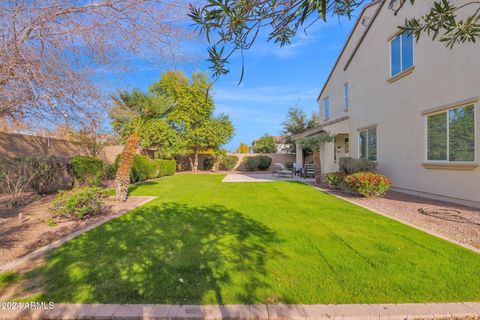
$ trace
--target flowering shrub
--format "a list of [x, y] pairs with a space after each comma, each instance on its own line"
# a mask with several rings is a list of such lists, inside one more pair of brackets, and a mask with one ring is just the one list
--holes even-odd
[[360, 172], [347, 176], [345, 179], [345, 185], [348, 190], [354, 193], [365, 197], [380, 196], [384, 195], [390, 186], [390, 182], [387, 177], [382, 175], [370, 172]]
[[325, 177], [325, 180], [331, 189], [339, 189], [345, 178], [345, 174], [344, 174], [340, 172], [330, 172], [332, 173], [328, 173]]

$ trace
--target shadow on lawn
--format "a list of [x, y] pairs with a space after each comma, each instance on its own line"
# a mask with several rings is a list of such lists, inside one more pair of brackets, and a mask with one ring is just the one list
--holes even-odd
[[40, 268], [42, 293], [36, 300], [63, 302], [134, 303], [223, 303], [226, 292], [230, 298], [245, 303], [259, 302], [258, 289], [265, 295], [270, 292], [266, 277], [265, 266], [267, 259], [281, 255], [273, 249], [278, 241], [275, 233], [266, 226], [237, 212], [221, 206], [190, 207], [183, 204], [169, 203], [159, 206], [151, 206], [135, 210], [131, 213], [95, 229], [64, 245], [50, 255], [44, 266]]

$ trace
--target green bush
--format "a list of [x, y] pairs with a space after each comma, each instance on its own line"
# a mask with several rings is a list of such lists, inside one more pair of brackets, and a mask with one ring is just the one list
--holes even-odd
[[220, 160], [220, 169], [223, 170], [232, 171], [235, 167], [238, 161], [238, 156], [234, 155], [224, 155], [226, 156], [222, 156]]
[[340, 172], [332, 172], [327, 174], [326, 173], [325, 180], [331, 189], [339, 189], [344, 181], [346, 175]]
[[116, 173], [116, 168], [115, 164], [111, 164], [106, 162], [104, 162], [103, 169], [103, 180], [108, 180], [115, 179]]
[[390, 186], [390, 182], [387, 177], [382, 175], [370, 172], [359, 172], [354, 174], [350, 175], [345, 178], [345, 185], [347, 189], [357, 195], [360, 195], [365, 197], [380, 196], [384, 195]]
[[270, 157], [261, 155], [259, 156], [257, 156], [259, 160], [258, 169], [262, 171], [263, 171], [267, 170], [270, 166], [272, 162], [272, 160]]
[[61, 189], [70, 189], [72, 185], [72, 171], [71, 164], [68, 158], [64, 157], [55, 156], [41, 156], [32, 158], [30, 164], [30, 188], [35, 192], [39, 194], [44, 194], [53, 193]]
[[357, 159], [350, 157], [341, 157], [339, 160], [339, 171], [346, 175], [350, 175], [359, 172], [376, 172], [376, 163], [370, 160], [361, 158]]
[[254, 171], [258, 170], [259, 161], [258, 157], [245, 157], [243, 160], [245, 169], [248, 171]]
[[272, 162], [272, 160], [270, 157], [262, 155], [258, 155], [258, 156], [244, 158], [244, 165], [246, 170], [248, 171], [252, 171], [259, 170], [263, 171], [267, 170], [270, 166]]
[[174, 160], [153, 160], [156, 166], [157, 172], [156, 177], [158, 178], [166, 176], [174, 175], [176, 171], [176, 161]]
[[97, 187], [84, 187], [80, 188], [75, 188], [70, 191], [61, 191], [52, 202], [50, 209], [54, 218], [63, 218], [71, 220], [81, 220], [85, 218], [95, 216], [101, 214], [106, 210], [104, 200], [106, 196], [105, 191]]
[[209, 156], [205, 158], [203, 162], [203, 166], [204, 170], [212, 170], [214, 166], [215, 162], [215, 161], [214, 157]]
[[104, 162], [98, 158], [85, 156], [77, 156], [71, 158], [71, 162], [74, 181], [74, 186], [98, 186], [102, 180], [103, 174]]

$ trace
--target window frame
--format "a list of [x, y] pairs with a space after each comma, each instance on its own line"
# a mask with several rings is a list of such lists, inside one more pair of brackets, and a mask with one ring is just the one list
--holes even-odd
[[347, 82], [345, 82], [343, 87], [344, 89], [344, 111], [347, 112], [349, 111], [349, 91], [350, 91], [349, 87], [349, 83]]
[[[323, 99], [323, 117], [324, 121], [329, 120], [330, 116], [330, 97], [328, 96]], [[327, 115], [327, 111], [328, 109], [328, 113]], [[326, 103], [327, 101], [327, 105]]]
[[[378, 153], [379, 155], [378, 148], [378, 126], [374, 125], [373, 126], [365, 127], [362, 128], [357, 130], [358, 151], [358, 158], [365, 159], [375, 162], [379, 161], [378, 160]], [[369, 143], [368, 145], [369, 139], [369, 135], [368, 131], [372, 129], [375, 129], [376, 135], [376, 156], [375, 160], [373, 160], [369, 159]], [[361, 157], [361, 140], [360, 136], [362, 132], [366, 132], [366, 153], [365, 157]]]
[[[477, 143], [477, 134], [478, 130], [477, 119], [477, 103], [468, 103], [460, 105], [454, 106], [441, 110], [426, 114], [425, 113], [424, 120], [424, 125], [425, 131], [424, 140], [425, 138], [424, 157], [425, 163], [434, 164], [472, 164], [477, 163], [477, 152], [478, 148]], [[473, 112], [474, 134], [473, 140], [474, 142], [474, 151], [473, 149], [474, 156], [472, 161], [450, 161], [450, 124], [449, 111], [455, 109], [469, 106], [473, 106]], [[428, 142], [428, 120], [430, 116], [438, 115], [438, 114], [447, 113], [447, 142], [447, 148], [446, 150], [447, 160], [428, 160], [428, 150], [429, 146]]]
[[[390, 78], [394, 78], [407, 72], [415, 67], [415, 42], [413, 38], [412, 39], [412, 65], [405, 69], [403, 67], [403, 42], [402, 35], [406, 32], [400, 32], [391, 37], [388, 42], [389, 44], [389, 67], [390, 73], [389, 71]], [[392, 49], [392, 45], [394, 40], [398, 38], [400, 38], [400, 71], [394, 75], [393, 72]]]

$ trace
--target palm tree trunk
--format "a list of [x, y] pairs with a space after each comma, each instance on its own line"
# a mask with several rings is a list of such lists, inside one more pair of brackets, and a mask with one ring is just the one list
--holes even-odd
[[119, 166], [117, 171], [115, 183], [116, 185], [116, 198], [117, 202], [124, 202], [127, 200], [128, 192], [128, 188], [130, 181], [130, 171], [132, 167], [135, 154], [136, 154], [140, 141], [140, 134], [134, 132], [127, 140], [121, 155]]
[[318, 184], [322, 183], [321, 182], [321, 161], [319, 149], [313, 152], [314, 168], [315, 182]]

